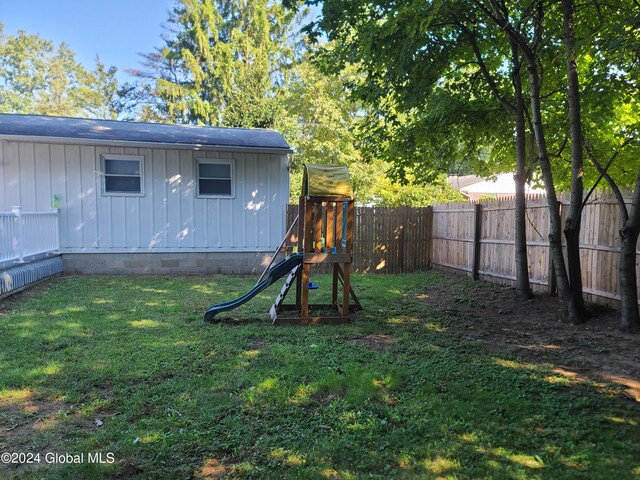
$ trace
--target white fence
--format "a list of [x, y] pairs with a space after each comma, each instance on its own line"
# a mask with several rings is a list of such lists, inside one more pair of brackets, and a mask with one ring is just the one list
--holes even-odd
[[0, 267], [9, 265], [13, 263], [22, 263], [31, 257], [59, 251], [58, 210], [47, 212], [23, 212], [20, 207], [14, 207], [11, 212], [0, 212]]

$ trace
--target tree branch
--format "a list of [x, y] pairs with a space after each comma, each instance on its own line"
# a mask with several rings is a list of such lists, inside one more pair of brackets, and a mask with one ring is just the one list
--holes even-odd
[[639, 166], [634, 189], [634, 194], [632, 200], [632, 211], [629, 222], [629, 226], [633, 231], [637, 231], [640, 226], [640, 166]]
[[[612, 190], [617, 201], [623, 218], [623, 224], [630, 218], [621, 191], [617, 184], [607, 172], [613, 162], [624, 146], [631, 142], [631, 139], [626, 140], [620, 148], [610, 158], [604, 169], [598, 161], [588, 141], [584, 140], [585, 149], [590, 159], [600, 174], [598, 179], [588, 193], [583, 201], [580, 210], [581, 213], [591, 195], [599, 183], [603, 178], [607, 181]], [[640, 169], [638, 174], [640, 175]]]
[[477, 42], [476, 32], [471, 30], [462, 23], [458, 26], [462, 29], [469, 41], [483, 76], [493, 94], [499, 102], [506, 110], [512, 114], [516, 114], [516, 107], [511, 103], [507, 99], [501, 92], [496, 83], [494, 78], [489, 71], [485, 63]]

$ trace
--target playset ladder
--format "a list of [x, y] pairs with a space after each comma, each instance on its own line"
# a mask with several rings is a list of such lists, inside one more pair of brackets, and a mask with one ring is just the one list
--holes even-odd
[[297, 265], [289, 274], [270, 310], [270, 313], [272, 321], [276, 321], [277, 313], [276, 313], [281, 306], [287, 294], [294, 282], [301, 265]]

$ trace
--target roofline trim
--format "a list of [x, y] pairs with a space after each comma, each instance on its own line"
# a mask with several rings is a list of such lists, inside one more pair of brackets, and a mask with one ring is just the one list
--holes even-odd
[[0, 140], [31, 142], [42, 143], [69, 144], [111, 146], [122, 146], [146, 148], [190, 149], [212, 151], [224, 151], [228, 150], [239, 151], [249, 151], [257, 153], [277, 153], [286, 154], [295, 153], [292, 148], [259, 147], [224, 145], [208, 145], [188, 143], [169, 143], [97, 139], [31, 135], [20, 135], [0, 134]]

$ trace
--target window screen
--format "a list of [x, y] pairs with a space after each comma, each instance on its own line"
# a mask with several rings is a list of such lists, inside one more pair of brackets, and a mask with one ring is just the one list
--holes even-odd
[[126, 156], [103, 156], [104, 182], [103, 192], [107, 194], [142, 194], [142, 157]]
[[232, 162], [226, 161], [217, 161], [199, 160], [197, 164], [198, 192], [198, 196], [233, 196], [233, 166]]

